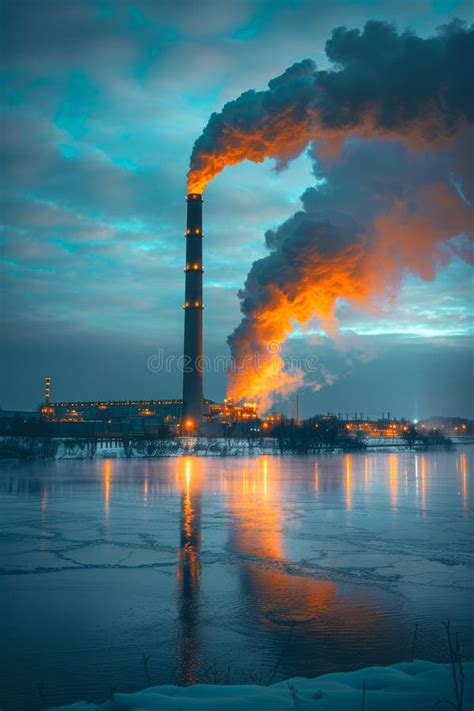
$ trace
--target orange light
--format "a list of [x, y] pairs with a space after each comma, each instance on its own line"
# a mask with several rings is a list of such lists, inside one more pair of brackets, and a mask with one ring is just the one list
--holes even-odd
[[351, 455], [345, 455], [345, 496], [346, 510], [351, 512], [352, 508], [352, 459]]
[[104, 498], [105, 518], [108, 519], [109, 512], [110, 496], [111, 487], [112, 471], [112, 462], [109, 460], [105, 460], [103, 464], [104, 493]]
[[185, 423], [185, 427], [188, 431], [189, 430], [193, 429], [194, 423], [192, 419], [187, 419]]

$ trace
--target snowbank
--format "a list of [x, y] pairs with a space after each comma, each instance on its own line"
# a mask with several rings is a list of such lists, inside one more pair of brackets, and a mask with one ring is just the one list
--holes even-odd
[[[278, 439], [269, 437], [261, 438], [231, 437], [178, 437], [166, 439], [155, 439], [131, 440], [124, 444], [120, 438], [111, 436], [109, 439], [100, 437], [89, 442], [84, 439], [69, 437], [0, 437], [0, 459], [46, 460], [53, 459], [155, 458], [188, 456], [219, 457], [247, 457], [265, 455], [292, 455], [291, 451], [280, 451]], [[400, 439], [384, 438], [367, 440], [367, 449], [371, 451], [398, 452], [407, 451], [407, 445]], [[321, 448], [321, 453], [340, 453], [346, 450], [336, 447], [333, 451]]]
[[78, 459], [129, 458], [200, 456], [234, 456], [238, 457], [268, 454], [278, 454], [278, 450], [276, 440], [269, 438], [260, 439], [236, 438], [179, 437], [167, 439], [152, 439], [137, 443], [131, 442], [127, 449], [115, 442], [99, 441], [91, 448], [85, 444], [72, 440], [62, 439], [57, 441], [55, 459]]
[[[251, 685], [197, 685], [186, 687], [168, 686], [155, 686], [133, 694], [115, 694], [114, 699], [98, 706], [82, 702], [60, 708], [69, 711], [90, 711], [98, 708], [110, 711], [230, 711], [271, 711], [281, 709], [305, 708], [320, 711], [357, 711], [362, 708], [363, 684], [365, 680], [366, 693], [364, 711], [413, 711], [432, 710], [437, 701], [444, 700], [437, 708], [452, 708], [448, 702], [455, 702], [451, 670], [450, 666], [424, 661], [416, 661], [385, 667], [371, 667], [352, 672], [327, 674], [313, 679], [295, 678], [266, 687]], [[465, 680], [464, 703], [463, 708], [470, 711], [473, 707], [474, 697], [474, 662], [464, 664]]]

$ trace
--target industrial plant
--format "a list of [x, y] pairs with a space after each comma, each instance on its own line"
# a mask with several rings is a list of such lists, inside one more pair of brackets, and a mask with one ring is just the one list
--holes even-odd
[[[296, 439], [329, 441], [333, 432], [350, 447], [355, 443], [383, 440], [398, 444], [408, 437], [412, 427], [407, 420], [393, 420], [388, 412], [375, 419], [364, 417], [363, 413], [346, 414], [324, 413], [303, 422], [299, 416], [299, 398], [297, 394], [293, 416], [285, 418], [281, 412], [259, 415], [256, 402], [235, 403], [230, 398], [221, 403], [204, 398], [203, 365], [203, 243], [202, 212], [203, 198], [201, 193], [192, 192], [187, 195], [185, 278], [182, 399], [65, 401], [52, 399], [52, 377], [46, 376], [44, 383], [44, 398], [37, 412], [15, 412], [0, 410], [1, 431], [4, 435], [10, 432], [29, 433], [34, 421], [40, 428], [36, 434], [119, 443], [132, 439], [138, 440], [163, 437], [220, 437], [224, 436], [241, 437], [275, 436], [281, 439], [288, 438], [287, 424], [301, 430]], [[419, 424], [420, 432], [432, 431], [456, 437], [472, 435], [472, 423], [451, 418], [452, 422]], [[304, 433], [309, 427], [312, 433], [310, 438]]]
[[161, 399], [106, 401], [51, 401], [51, 376], [45, 378], [44, 401], [40, 409], [40, 418], [50, 423], [57, 435], [111, 435], [140, 434], [154, 436], [167, 434], [204, 435], [222, 435], [225, 428], [233, 427], [234, 431], [242, 433], [249, 429], [255, 430], [260, 426], [255, 403], [235, 404], [229, 400], [219, 403], [203, 398], [203, 305], [202, 212], [203, 196], [198, 193], [187, 194], [187, 214], [185, 235], [186, 243], [184, 317], [184, 334], [182, 399]]

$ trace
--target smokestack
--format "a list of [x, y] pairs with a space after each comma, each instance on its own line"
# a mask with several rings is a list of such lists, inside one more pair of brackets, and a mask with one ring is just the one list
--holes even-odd
[[51, 384], [51, 377], [47, 376], [45, 379], [44, 401], [45, 405], [49, 406], [50, 402]]
[[190, 432], [196, 432], [202, 420], [203, 408], [203, 377], [202, 366], [203, 344], [203, 306], [202, 297], [203, 293], [202, 284], [202, 195], [198, 193], [188, 193], [187, 198], [186, 255], [185, 276], [184, 362], [183, 375], [183, 397], [182, 426], [184, 431]]

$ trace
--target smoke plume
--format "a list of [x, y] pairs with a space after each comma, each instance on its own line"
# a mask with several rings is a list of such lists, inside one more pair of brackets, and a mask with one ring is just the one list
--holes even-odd
[[435, 156], [412, 154], [399, 141], [352, 142], [345, 147], [340, 161], [329, 170], [326, 184], [306, 190], [301, 199], [303, 208], [274, 230], [266, 231], [265, 240], [269, 255], [253, 263], [243, 289], [239, 292], [243, 320], [228, 340], [238, 368], [229, 374], [228, 396], [238, 400], [245, 398], [256, 399], [264, 410], [271, 405], [273, 393], [287, 394], [304, 383], [303, 374], [289, 372], [279, 349], [298, 324], [305, 325], [311, 321], [329, 336], [338, 340], [338, 307], [374, 312], [396, 296], [404, 276], [409, 272], [425, 280], [432, 280], [440, 266], [447, 264], [454, 254], [470, 259], [466, 236], [473, 230], [473, 214], [459, 187], [446, 181], [446, 163], [454, 165], [453, 157], [447, 150]]
[[386, 300], [394, 299], [407, 272], [429, 281], [453, 254], [469, 259], [468, 235], [472, 232], [472, 162], [469, 158], [474, 118], [474, 97], [468, 76], [474, 59], [474, 30], [455, 20], [432, 37], [423, 40], [407, 30], [400, 35], [388, 23], [368, 22], [363, 31], [337, 28], [326, 45], [326, 54], [335, 67], [319, 72], [311, 60], [303, 60], [269, 83], [267, 92], [246, 92], [213, 115], [193, 149], [188, 189], [200, 192], [226, 166], [249, 160], [260, 162], [272, 156], [280, 169], [310, 145], [317, 187], [309, 188], [302, 196], [302, 209], [264, 237], [269, 254], [253, 264], [240, 296], [243, 319], [228, 340], [238, 368], [229, 374], [228, 397], [256, 399], [263, 410], [271, 406], [273, 393], [287, 394], [305, 382], [304, 372], [288, 372], [280, 349], [297, 324], [306, 325], [313, 320], [330, 337], [338, 338], [338, 308], [342, 305], [366, 311], [378, 309]]
[[203, 133], [193, 146], [188, 177], [188, 192], [203, 192], [208, 184], [224, 167], [248, 160], [261, 163], [267, 158], [274, 158], [280, 168], [300, 154], [311, 141], [324, 140], [334, 149], [351, 134], [373, 137], [403, 136], [414, 144], [421, 146], [442, 141], [456, 132], [460, 125], [474, 121], [474, 96], [469, 68], [474, 57], [474, 29], [455, 19], [450, 24], [441, 28], [437, 36], [424, 39], [407, 30], [399, 35], [391, 24], [372, 21], [366, 23], [363, 31], [341, 27], [334, 30], [325, 47], [327, 56], [334, 68], [318, 71], [312, 59], [306, 59], [287, 69], [282, 75], [271, 80], [266, 91], [247, 91], [235, 100], [226, 104], [220, 113], [213, 113]]

